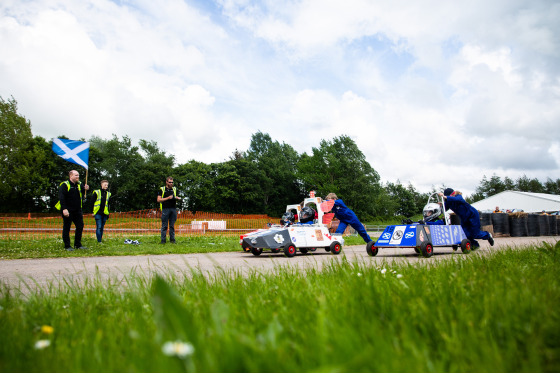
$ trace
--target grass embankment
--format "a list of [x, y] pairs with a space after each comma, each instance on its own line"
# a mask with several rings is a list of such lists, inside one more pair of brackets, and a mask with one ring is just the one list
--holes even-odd
[[245, 277], [232, 271], [206, 277], [195, 272], [189, 278], [170, 274], [163, 279], [130, 273], [125, 289], [114, 281], [102, 280], [94, 275], [86, 285], [74, 285], [58, 289], [54, 284], [48, 292], [37, 291], [24, 297], [15, 290], [2, 289], [0, 300], [0, 370], [20, 372], [163, 372], [183, 370], [205, 372], [495, 372], [560, 372], [560, 245], [544, 245], [538, 248], [497, 251], [485, 257], [474, 254], [439, 262], [438, 266], [404, 265], [373, 267], [369, 263], [332, 263], [319, 271], [280, 267], [273, 274], [254, 272]]
[[[0, 259], [46, 258], [71, 257], [115, 256], [132, 255], [188, 254], [193, 253], [225, 252], [242, 251], [239, 241], [239, 236], [214, 236], [210, 235], [181, 237], [177, 237], [177, 244], [168, 243], [164, 245], [160, 244], [160, 237], [150, 236], [138, 236], [130, 238], [139, 241], [141, 245], [124, 244], [125, 238], [120, 237], [114, 238], [104, 238], [103, 243], [99, 245], [95, 239], [84, 239], [83, 244], [88, 248], [84, 250], [66, 251], [61, 238], [48, 238], [40, 240], [20, 240], [0, 239]], [[346, 236], [345, 245], [364, 244], [363, 240], [357, 236]]]

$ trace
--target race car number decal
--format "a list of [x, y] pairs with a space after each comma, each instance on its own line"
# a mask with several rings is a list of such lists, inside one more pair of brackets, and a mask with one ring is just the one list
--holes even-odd
[[316, 237], [318, 241], [323, 241], [322, 231], [318, 229], [316, 230], [315, 231]]

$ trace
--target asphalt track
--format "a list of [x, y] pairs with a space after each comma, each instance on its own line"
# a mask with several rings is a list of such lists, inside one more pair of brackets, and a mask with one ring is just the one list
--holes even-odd
[[[333, 255], [322, 248], [304, 255], [298, 252], [295, 257], [287, 258], [282, 253], [274, 254], [265, 251], [259, 257], [243, 252], [224, 252], [201, 254], [153, 255], [38, 259], [0, 260], [0, 281], [12, 291], [18, 290], [26, 294], [37, 288], [46, 290], [63, 287], [67, 284], [84, 284], [84, 280], [93, 278], [108, 279], [125, 284], [128, 277], [132, 274], [152, 276], [156, 273], [177, 275], [178, 277], [187, 276], [194, 270], [210, 276], [219, 272], [244, 275], [256, 272], [273, 272], [279, 268], [287, 266], [300, 269], [313, 268], [319, 269], [335, 261], [340, 261], [344, 258], [351, 262], [355, 261], [372, 266], [390, 265], [394, 263], [416, 263], [433, 264], [447, 259], [464, 257], [460, 249], [455, 253], [451, 247], [435, 247], [432, 258], [425, 258], [416, 254], [412, 248], [380, 248], [377, 257], [367, 256], [365, 245], [345, 246], [340, 255]], [[487, 242], [481, 240], [481, 247], [473, 253], [485, 255], [508, 248], [517, 249], [530, 245], [539, 245], [543, 242], [554, 244], [560, 240], [560, 236], [537, 237], [496, 238], [494, 247], [490, 247]]]

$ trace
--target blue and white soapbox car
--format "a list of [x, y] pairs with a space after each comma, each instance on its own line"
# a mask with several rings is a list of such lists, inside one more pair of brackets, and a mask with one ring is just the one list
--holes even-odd
[[[250, 252], [257, 257], [265, 250], [269, 250], [273, 253], [277, 253], [281, 251], [288, 257], [293, 257], [297, 251], [303, 254], [314, 251], [318, 248], [323, 248], [328, 252], [337, 255], [341, 252], [344, 241], [341, 234], [331, 234], [328, 229], [328, 225], [334, 217], [334, 213], [329, 213], [335, 201], [324, 201], [319, 197], [312, 197], [304, 199], [304, 207], [315, 205], [317, 216], [312, 218], [308, 223], [303, 223], [302, 214], [303, 208], [299, 204], [287, 205], [285, 217], [295, 217], [292, 219], [283, 219], [280, 225], [271, 225], [269, 229], [260, 229], [240, 236], [240, 244], [245, 252]], [[297, 214], [297, 221], [295, 218]]]
[[[435, 247], [452, 247], [454, 251], [461, 247], [463, 253], [469, 253], [473, 247], [460, 225], [451, 225], [449, 216], [445, 210], [445, 203], [443, 199], [437, 203], [437, 194], [433, 194], [428, 200], [428, 203], [424, 209], [424, 221], [432, 224], [423, 224], [417, 223], [387, 226], [377, 241], [368, 243], [366, 247], [367, 253], [371, 256], [377, 256], [379, 248], [414, 248], [416, 253], [420, 253], [425, 257], [431, 257]], [[444, 215], [444, 220], [435, 221], [441, 213]], [[430, 201], [434, 195], [436, 196], [436, 203]]]

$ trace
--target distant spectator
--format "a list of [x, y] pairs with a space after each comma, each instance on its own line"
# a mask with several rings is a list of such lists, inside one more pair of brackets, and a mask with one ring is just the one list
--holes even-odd
[[101, 189], [94, 190], [92, 196], [93, 215], [95, 219], [96, 223], [96, 236], [98, 243], [101, 243], [102, 241], [104, 226], [109, 217], [109, 201], [111, 197], [111, 192], [108, 191], [109, 184], [107, 180], [103, 180], [99, 183], [101, 184]]
[[169, 226], [169, 237], [172, 244], [176, 244], [175, 237], [175, 223], [177, 219], [176, 201], [181, 199], [177, 194], [176, 188], [173, 184], [173, 177], [170, 176], [166, 178], [166, 185], [159, 190], [157, 196], [157, 201], [160, 205], [161, 213], [162, 211], [161, 219], [162, 223], [161, 230], [161, 244], [165, 244], [167, 231]]
[[541, 215], [548, 215], [544, 209], [541, 213]]
[[494, 209], [493, 213], [504, 213], [500, 210], [499, 206], [496, 206], [495, 211]]

